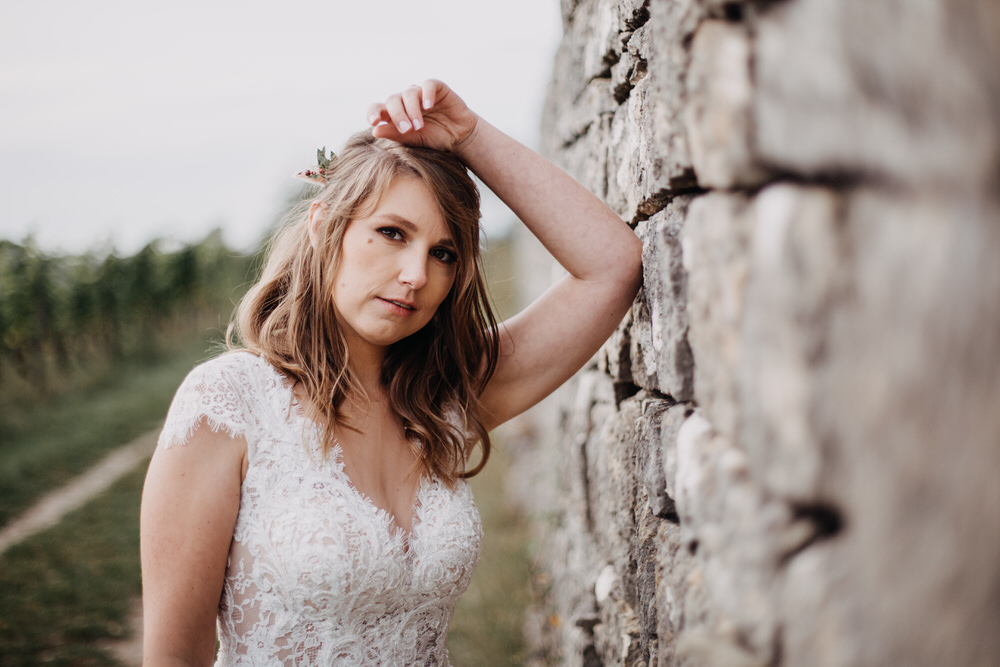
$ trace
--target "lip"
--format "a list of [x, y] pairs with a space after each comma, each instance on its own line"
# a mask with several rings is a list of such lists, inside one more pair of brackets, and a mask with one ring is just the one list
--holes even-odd
[[402, 316], [408, 316], [413, 314], [416, 310], [415, 304], [410, 301], [402, 299], [388, 299], [380, 297], [376, 297], [391, 313]]

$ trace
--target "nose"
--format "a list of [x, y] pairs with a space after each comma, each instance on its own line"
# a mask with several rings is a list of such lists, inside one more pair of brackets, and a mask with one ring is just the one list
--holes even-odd
[[401, 264], [398, 276], [398, 281], [414, 290], [422, 288], [427, 282], [427, 265], [428, 259], [425, 252], [413, 252], [404, 254], [401, 259]]

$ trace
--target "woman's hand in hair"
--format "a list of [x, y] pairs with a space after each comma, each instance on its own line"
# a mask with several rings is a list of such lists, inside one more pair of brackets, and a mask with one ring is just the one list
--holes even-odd
[[384, 103], [376, 103], [369, 107], [367, 119], [376, 137], [386, 138], [408, 145], [420, 146], [458, 153], [471, 138], [477, 127], [479, 118], [454, 91], [441, 81], [430, 79], [419, 85], [414, 85], [400, 92], [389, 96]]

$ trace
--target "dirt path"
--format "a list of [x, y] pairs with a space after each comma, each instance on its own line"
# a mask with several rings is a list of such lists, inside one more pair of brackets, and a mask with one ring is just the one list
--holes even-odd
[[99, 643], [99, 646], [109, 652], [126, 667], [141, 667], [142, 661], [142, 639], [143, 619], [141, 598], [137, 597], [131, 601], [129, 615], [127, 623], [128, 631], [126, 639], [106, 640]]
[[[150, 456], [155, 448], [159, 428], [140, 436], [131, 442], [113, 451], [89, 470], [62, 487], [46, 495], [26, 512], [0, 530], [0, 554], [15, 544], [58, 523], [63, 516], [81, 506], [133, 470]], [[103, 642], [102, 647], [108, 650], [125, 665], [138, 667], [141, 663], [142, 629], [142, 611], [141, 600], [137, 598], [132, 602], [128, 624], [131, 630], [129, 639]]]
[[46, 495], [25, 513], [0, 530], [0, 555], [13, 545], [57, 523], [66, 514], [78, 508], [132, 470], [154, 451], [158, 429], [141, 436], [114, 451], [89, 470], [62, 487]]

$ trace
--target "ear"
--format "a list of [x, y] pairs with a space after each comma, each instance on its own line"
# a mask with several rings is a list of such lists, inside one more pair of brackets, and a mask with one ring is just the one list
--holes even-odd
[[318, 249], [318, 230], [320, 222], [325, 218], [328, 210], [328, 205], [322, 201], [315, 201], [310, 205], [309, 216], [308, 233], [311, 245], [314, 249]]

